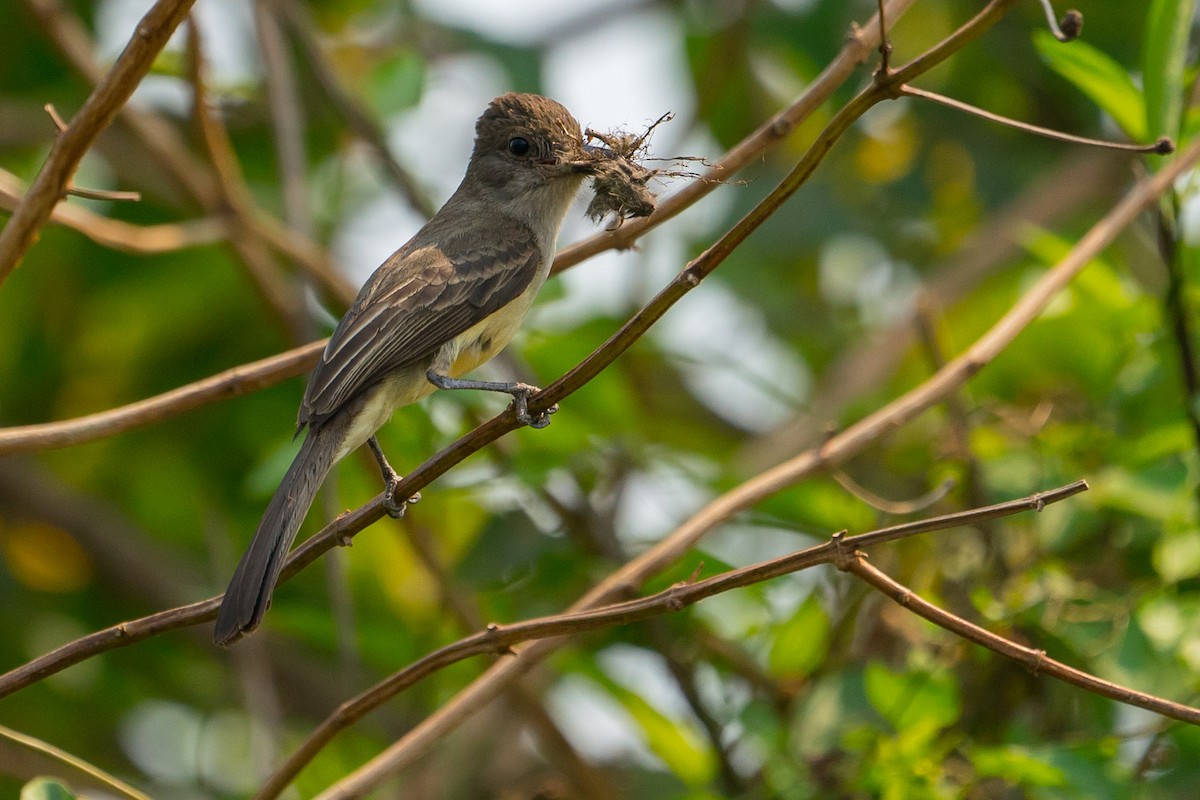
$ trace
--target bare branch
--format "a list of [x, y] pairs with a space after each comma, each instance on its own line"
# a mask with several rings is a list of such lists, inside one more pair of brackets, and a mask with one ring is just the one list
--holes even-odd
[[26, 196], [0, 233], [0, 284], [14, 270], [40, 230], [50, 218], [55, 206], [62, 198], [76, 168], [96, 137], [111, 121], [145, 75], [174, 30], [185, 18], [194, 0], [158, 0], [139, 23], [132, 38], [111, 69], [99, 83], [67, 129], [56, 138], [48, 157]]
[[72, 775], [72, 782], [78, 787], [94, 787], [105, 796], [127, 798], [127, 800], [150, 800], [150, 798], [127, 783], [104, 771], [94, 765], [44, 741], [0, 725], [0, 740], [7, 742], [9, 747], [17, 747], [35, 754], [53, 763], [55, 772], [64, 768]]
[[859, 554], [845, 566], [845, 570], [857, 576], [898, 603], [907, 610], [955, 634], [1024, 664], [1034, 675], [1045, 674], [1125, 704], [1139, 707], [1179, 721], [1200, 725], [1200, 709], [1191, 707], [1103, 680], [1048, 657], [1045, 651], [1024, 646], [993, 633], [930, 603], [867, 563], [864, 555]]
[[167, 419], [216, 400], [243, 395], [305, 373], [317, 362], [327, 340], [319, 340], [265, 359], [238, 366], [207, 378], [131, 404], [66, 421], [5, 428], [0, 429], [0, 455], [63, 447], [95, 440]]
[[1031, 510], [1039, 511], [1047, 504], [1064, 500], [1087, 489], [1086, 482], [1079, 481], [1060, 488], [996, 505], [932, 518], [850, 537], [836, 536], [828, 541], [782, 557], [728, 571], [703, 580], [677, 584], [665, 590], [643, 598], [506, 625], [489, 625], [486, 629], [430, 653], [345, 703], [325, 719], [260, 789], [252, 800], [269, 800], [278, 796], [314, 756], [337, 734], [392, 697], [436, 671], [475, 655], [507, 655], [519, 644], [530, 641], [574, 635], [599, 628], [627, 624], [678, 611], [711, 596], [776, 578], [821, 564], [834, 563], [857, 548], [927, 532], [951, 528]]
[[[226, 225], [218, 219], [210, 218], [181, 222], [142, 226], [108, 218], [95, 213], [82, 205], [61, 203], [54, 208], [50, 221], [75, 230], [99, 245], [131, 253], [153, 254], [173, 251], [220, 242], [226, 239]], [[0, 168], [0, 207], [10, 212], [20, 204], [26, 189], [15, 175]]]

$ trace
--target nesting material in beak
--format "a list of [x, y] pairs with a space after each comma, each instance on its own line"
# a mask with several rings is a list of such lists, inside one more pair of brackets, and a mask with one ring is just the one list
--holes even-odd
[[607, 149], [596, 148], [591, 186], [595, 194], [586, 211], [587, 216], [597, 223], [611, 213], [616, 215], [610, 229], [615, 229], [627, 218], [650, 216], [656, 208], [656, 197], [647, 184], [657, 171], [647, 169], [629, 157]]

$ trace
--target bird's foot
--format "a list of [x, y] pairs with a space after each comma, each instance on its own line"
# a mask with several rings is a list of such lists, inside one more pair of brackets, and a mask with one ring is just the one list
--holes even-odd
[[385, 484], [383, 508], [390, 517], [398, 519], [403, 516], [408, 505], [417, 503], [421, 498], [420, 492], [416, 493], [406, 499], [398, 501], [396, 499], [396, 490], [403, 477], [397, 473], [387, 460], [375, 436], [368, 438], [368, 444], [376, 458]]
[[511, 384], [511, 388], [506, 390], [514, 397], [513, 406], [518, 420], [524, 424], [536, 429], [546, 428], [550, 423], [550, 416], [558, 411], [558, 404], [553, 405], [535, 415], [531, 415], [528, 409], [528, 400], [531, 395], [541, 391], [539, 387], [519, 382]]
[[384, 498], [382, 504], [385, 511], [391, 518], [396, 519], [403, 517], [407, 509], [408, 505], [418, 503], [421, 499], [421, 494], [418, 492], [403, 500], [397, 502], [395, 494], [396, 488], [403, 477], [394, 472], [385, 482]]

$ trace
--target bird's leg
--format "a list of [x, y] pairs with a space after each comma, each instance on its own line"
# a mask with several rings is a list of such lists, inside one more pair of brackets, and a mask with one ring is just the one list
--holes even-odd
[[372, 435], [367, 442], [377, 461], [385, 484], [383, 508], [393, 518], [402, 517], [408, 504], [418, 502], [421, 498], [420, 493], [416, 493], [407, 499], [397, 502], [394, 496], [396, 487], [402, 478], [390, 465], [379, 444], [376, 437]]
[[557, 404], [534, 416], [530, 415], [528, 408], [528, 398], [534, 393], [542, 391], [539, 387], [520, 382], [501, 382], [454, 378], [429, 370], [426, 374], [428, 380], [439, 389], [470, 389], [508, 393], [514, 398], [513, 403], [518, 420], [524, 424], [538, 429], [546, 427], [550, 422], [550, 415], [558, 411]]

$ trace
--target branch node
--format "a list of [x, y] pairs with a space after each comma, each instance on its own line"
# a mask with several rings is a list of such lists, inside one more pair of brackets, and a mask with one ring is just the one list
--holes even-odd
[[1037, 676], [1041, 668], [1047, 657], [1047, 651], [1040, 649], [1032, 650], [1029, 665], [1028, 665], [1032, 675]]
[[699, 272], [694, 265], [688, 267], [680, 273], [680, 281], [690, 287], [696, 287], [701, 281], [703, 276]]
[[351, 547], [353, 543], [353, 533], [348, 530], [343, 530], [336, 535], [335, 540], [336, 544], [341, 547]]
[[[91, 199], [113, 201], [140, 201], [141, 197], [140, 192], [114, 190], [88, 189], [77, 187], [68, 179], [59, 198], [61, 200], [70, 195]], [[53, 103], [47, 103], [42, 107], [50, 117], [56, 129], [56, 135], [61, 135], [67, 130], [68, 125], [59, 113]]]
[[849, 571], [853, 565], [857, 563], [860, 557], [865, 557], [865, 555], [851, 547], [845, 545], [846, 530], [841, 530], [831, 535], [831, 541], [834, 550], [833, 563], [840, 571]]

